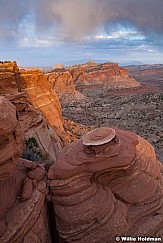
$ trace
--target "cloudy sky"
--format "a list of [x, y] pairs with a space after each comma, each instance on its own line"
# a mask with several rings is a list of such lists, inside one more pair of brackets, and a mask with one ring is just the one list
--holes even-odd
[[0, 60], [16, 60], [20, 66], [52, 66], [57, 63], [62, 63], [66, 65], [85, 62], [91, 60], [99, 62], [112, 61], [122, 64], [143, 63], [147, 64], [158, 63], [163, 63], [163, 0], [32, 0], [0, 0]]

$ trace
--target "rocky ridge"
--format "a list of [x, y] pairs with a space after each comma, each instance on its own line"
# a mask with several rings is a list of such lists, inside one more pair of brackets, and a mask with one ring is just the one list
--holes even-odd
[[57, 93], [61, 99], [61, 103], [67, 103], [63, 101], [68, 97], [70, 97], [69, 101], [73, 99], [77, 101], [88, 101], [87, 93], [89, 92], [95, 93], [100, 92], [102, 93], [108, 90], [113, 89], [130, 88], [135, 87], [139, 87], [140, 83], [129, 76], [128, 70], [124, 68], [120, 67], [115, 63], [108, 63], [100, 64], [93, 62], [89, 62], [82, 65], [76, 65], [64, 68], [64, 67], [59, 68], [55, 68], [53, 71], [46, 73], [47, 78], [51, 85], [52, 89], [54, 89]]
[[135, 79], [141, 81], [143, 84], [152, 86], [153, 87], [157, 87], [160, 89], [158, 90], [163, 90], [163, 65], [161, 64], [157, 64], [155, 65], [134, 65], [128, 66], [126, 67]]

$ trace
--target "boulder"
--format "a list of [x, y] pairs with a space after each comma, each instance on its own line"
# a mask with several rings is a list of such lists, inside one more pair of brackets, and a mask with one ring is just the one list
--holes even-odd
[[163, 236], [162, 228], [163, 224], [163, 168], [161, 163], [157, 161], [153, 147], [145, 140], [134, 133], [116, 128], [97, 128], [73, 143], [63, 149], [56, 163], [50, 167], [48, 175], [54, 208], [56, 213], [57, 227], [61, 237], [67, 242], [79, 243], [88, 242], [92, 242], [109, 243], [116, 242], [115, 236], [131, 236], [135, 237], [142, 236]]

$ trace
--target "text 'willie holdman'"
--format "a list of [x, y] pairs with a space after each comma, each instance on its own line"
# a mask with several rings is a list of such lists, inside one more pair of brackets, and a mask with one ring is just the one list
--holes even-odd
[[124, 236], [119, 236], [121, 237], [116, 237], [116, 241], [119, 242], [133, 242], [131, 241], [136, 242], [162, 242], [162, 238], [160, 237], [140, 237], [142, 236], [138, 237]]

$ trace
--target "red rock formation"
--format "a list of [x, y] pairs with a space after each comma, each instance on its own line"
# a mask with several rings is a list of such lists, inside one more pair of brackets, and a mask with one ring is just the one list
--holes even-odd
[[55, 137], [55, 132], [59, 136], [62, 141], [64, 145], [70, 142], [72, 137], [73, 137], [73, 141], [77, 137], [75, 136], [69, 135], [66, 130], [65, 132], [62, 116], [62, 112], [59, 100], [54, 90], [51, 89], [49, 82], [48, 82], [46, 77], [38, 70], [31, 70], [29, 71], [20, 71], [20, 89], [26, 93], [29, 101], [31, 102], [33, 106], [43, 113], [44, 116], [48, 122], [51, 128], [50, 131], [51, 135]]
[[[57, 227], [62, 238], [67, 242], [81, 243], [87, 242], [114, 243], [116, 236], [163, 236], [163, 175], [161, 172], [163, 168], [160, 162], [157, 161], [153, 147], [147, 141], [133, 133], [115, 128], [116, 136], [112, 136], [112, 140], [108, 143], [108, 137], [110, 133], [108, 128], [100, 128], [83, 137], [83, 141], [90, 141], [89, 146], [84, 145], [81, 139], [75, 142], [63, 149], [57, 162], [51, 166], [48, 174], [54, 207], [57, 219]], [[100, 141], [104, 140], [102, 145], [91, 145], [95, 140]]]
[[[16, 62], [1, 62], [0, 65], [1, 78], [0, 83], [0, 93], [4, 95], [5, 94], [17, 108], [20, 116], [20, 123], [25, 132], [26, 140], [30, 137], [34, 137], [36, 139], [42, 154], [51, 160], [55, 160], [57, 155], [60, 151], [63, 145], [68, 143], [76, 138], [76, 136], [69, 133], [70, 128], [66, 127], [66, 131], [65, 131], [62, 119], [62, 113], [60, 104], [57, 96], [55, 91], [51, 90], [50, 85], [45, 76], [40, 71], [35, 69], [29, 70], [20, 70], [20, 72]], [[7, 85], [6, 84], [6, 80], [5, 78], [9, 71], [12, 77], [8, 78]], [[22, 94], [17, 91], [25, 92]], [[13, 80], [14, 82], [14, 86], [12, 86]]]
[[89, 99], [75, 89], [74, 78], [72, 74], [71, 70], [66, 69], [62, 68], [63, 69], [56, 69], [52, 72], [48, 73], [46, 73], [46, 76], [51, 86], [51, 88], [53, 91], [54, 89], [57, 94], [60, 100], [61, 104], [72, 104], [77, 102], [86, 101]]
[[21, 93], [17, 93], [17, 94], [8, 95], [4, 96], [7, 97], [12, 103], [16, 107], [19, 117], [19, 122], [21, 126], [21, 127], [25, 133], [25, 138], [27, 141], [30, 137], [35, 138], [38, 144], [39, 150], [43, 158], [43, 161], [47, 160], [55, 161], [58, 154], [61, 150], [63, 145], [62, 142], [54, 129], [53, 129], [48, 125], [46, 120], [40, 112], [29, 103], [26, 95]]
[[17, 65], [15, 61], [13, 62], [7, 61], [5, 62], [0, 62], [0, 94], [11, 93], [17, 91], [17, 84], [19, 76], [19, 70]]
[[75, 82], [75, 87], [81, 91], [82, 91], [82, 88], [87, 87], [91, 87], [90, 86], [96, 89], [99, 87], [106, 89], [124, 88], [128, 88], [140, 86], [140, 83], [135, 80], [129, 76], [128, 70], [124, 68], [118, 66], [118, 64], [113, 63], [109, 63], [99, 64], [92, 62], [88, 62], [87, 64], [81, 65], [77, 65], [70, 67], [60, 69], [56, 69], [52, 72], [46, 74], [50, 83], [52, 88], [57, 92], [70, 91], [74, 91], [74, 84]]
[[101, 85], [108, 89], [123, 88], [128, 88], [140, 86], [139, 82], [138, 82], [129, 76], [128, 70], [124, 68], [118, 66], [118, 64], [112, 63], [106, 63], [102, 64], [92, 64], [84, 65], [78, 68], [74, 69], [73, 75], [75, 82], [76, 87], [80, 86], [80, 88], [84, 86]]
[[45, 76], [38, 70], [30, 70], [28, 71], [21, 71], [20, 74], [20, 87], [21, 91], [25, 91], [31, 103], [42, 112], [49, 123], [53, 128], [54, 128], [60, 133], [64, 132], [62, 121], [62, 113], [60, 104], [57, 96], [55, 92], [51, 90], [50, 85], [47, 80]]
[[19, 69], [15, 61], [13, 62], [0, 62], [0, 94], [5, 94], [14, 93], [19, 91], [26, 92], [28, 99], [33, 105], [34, 107], [39, 109], [44, 115], [48, 121], [50, 125], [54, 128], [60, 133], [64, 132], [62, 121], [62, 113], [60, 104], [57, 96], [55, 92], [51, 90], [50, 85], [47, 80], [45, 76], [38, 70], [32, 69], [34, 70], [23, 70], [19, 71]]
[[16, 109], [7, 99], [0, 97], [0, 199], [0, 242], [7, 243], [18, 243], [41, 242], [51, 242], [51, 238], [49, 233], [46, 206], [46, 196], [48, 193], [48, 189], [46, 183], [46, 174], [45, 169], [38, 164], [18, 158], [22, 152], [23, 137], [21, 129], [18, 121], [16, 117]]
[[53, 89], [57, 92], [66, 91], [73, 91], [75, 90], [74, 81], [72, 74], [68, 70], [62, 69], [58, 69], [60, 70], [56, 69], [59, 71], [54, 71], [50, 73], [46, 74], [47, 77], [50, 84], [52, 88]]
[[15, 164], [19, 157], [22, 150], [22, 133], [20, 128], [20, 124], [18, 122], [16, 118], [16, 112], [15, 108], [7, 99], [3, 98], [0, 97], [0, 152], [0, 180], [5, 179], [9, 176], [12, 170], [15, 166]]

